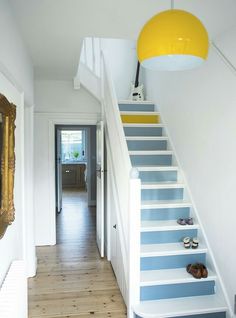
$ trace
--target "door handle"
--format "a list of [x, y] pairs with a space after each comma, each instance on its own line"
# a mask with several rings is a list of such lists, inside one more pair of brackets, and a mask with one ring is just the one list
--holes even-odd
[[113, 224], [113, 228], [116, 229], [117, 227], [116, 223], [114, 226]]

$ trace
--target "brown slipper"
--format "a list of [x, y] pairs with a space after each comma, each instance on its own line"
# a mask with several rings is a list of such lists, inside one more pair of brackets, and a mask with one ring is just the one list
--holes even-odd
[[201, 277], [203, 278], [207, 278], [208, 276], [208, 271], [205, 265], [201, 263], [199, 263], [197, 264], [201, 271]]
[[203, 276], [202, 275], [201, 269], [199, 265], [200, 264], [191, 264], [187, 265], [186, 269], [188, 273], [192, 275], [194, 278], [199, 279]]

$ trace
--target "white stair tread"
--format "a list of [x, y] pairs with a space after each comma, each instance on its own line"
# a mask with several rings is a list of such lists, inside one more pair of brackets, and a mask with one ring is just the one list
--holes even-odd
[[198, 224], [190, 225], [179, 225], [176, 220], [167, 220], [159, 221], [154, 220], [150, 221], [142, 221], [141, 224], [141, 232], [145, 232], [162, 231], [171, 231], [190, 230], [199, 229], [199, 225]]
[[179, 168], [176, 166], [160, 166], [152, 165], [154, 166], [148, 165], [150, 166], [135, 166], [136, 169], [138, 169], [138, 171], [178, 171]]
[[189, 201], [179, 200], [143, 200], [141, 203], [141, 209], [147, 209], [166, 208], [176, 208], [187, 207], [191, 207], [192, 205]]
[[127, 135], [126, 140], [133, 141], [163, 141], [168, 140], [168, 137], [164, 136], [128, 136]]
[[145, 124], [129, 123], [123, 123], [123, 127], [138, 127], [136, 128], [145, 127], [150, 127], [148, 128], [153, 127], [164, 127], [164, 125], [162, 124], [150, 124], [152, 123]]
[[139, 104], [143, 105], [144, 104], [153, 105], [155, 104], [151, 101], [139, 101], [125, 100], [121, 100], [117, 103], [120, 104]]
[[215, 294], [215, 295], [200, 296], [169, 299], [160, 300], [152, 301], [146, 301], [142, 302], [134, 307], [135, 313], [141, 317], [146, 318], [157, 318], [178, 317], [191, 315], [198, 314], [204, 314], [216, 312], [223, 312], [227, 310], [227, 306], [223, 297], [219, 295]]
[[171, 269], [155, 270], [141, 271], [140, 284], [140, 286], [147, 286], [175, 284], [187, 283], [198, 282], [213, 281], [217, 279], [217, 277], [212, 271], [208, 269], [208, 278], [196, 279], [190, 274], [186, 271], [186, 268], [178, 268], [176, 269]]
[[142, 182], [141, 187], [143, 189], [171, 189], [184, 188], [185, 186], [185, 184], [183, 183], [174, 182], [170, 182], [166, 181], [168, 182]]
[[142, 244], [141, 247], [141, 252], [140, 250], [141, 257], [145, 257], [166, 256], [185, 255], [198, 254], [202, 254], [207, 252], [207, 250], [206, 246], [202, 243], [200, 243], [198, 248], [197, 249], [193, 249], [191, 248], [187, 249], [184, 247], [182, 242], [177, 242], [179, 243], [158, 244]]
[[172, 155], [173, 153], [173, 151], [169, 150], [137, 150], [133, 151], [129, 151], [129, 154], [132, 155]]
[[155, 111], [120, 111], [120, 114], [123, 115], [160, 115], [160, 113]]

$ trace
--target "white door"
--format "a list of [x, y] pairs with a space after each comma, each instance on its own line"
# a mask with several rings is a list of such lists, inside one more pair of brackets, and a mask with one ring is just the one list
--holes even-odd
[[57, 210], [58, 214], [61, 210], [62, 208], [62, 169], [61, 150], [61, 130], [57, 129], [56, 133], [57, 135], [57, 139], [56, 137], [57, 142], [56, 153], [56, 173], [57, 187], [57, 191], [56, 195], [57, 199]]
[[100, 254], [101, 257], [104, 257], [104, 125], [102, 121], [97, 124], [97, 132], [96, 136], [97, 146], [97, 160], [96, 164], [97, 182], [97, 201], [96, 222], [96, 238], [98, 247]]

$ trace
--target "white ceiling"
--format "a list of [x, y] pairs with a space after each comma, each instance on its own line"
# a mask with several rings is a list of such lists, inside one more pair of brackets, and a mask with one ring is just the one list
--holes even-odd
[[[82, 39], [87, 36], [133, 39], [137, 38], [139, 31], [144, 23], [157, 12], [170, 8], [170, 0], [10, 0], [15, 15], [24, 40], [29, 50], [35, 69], [35, 73], [37, 78], [60, 79], [71, 79], [76, 74]], [[236, 0], [175, 0], [175, 8], [179, 8], [187, 10], [193, 13], [199, 17], [205, 25], [209, 32], [211, 39], [216, 37], [233, 27], [236, 23]]]

